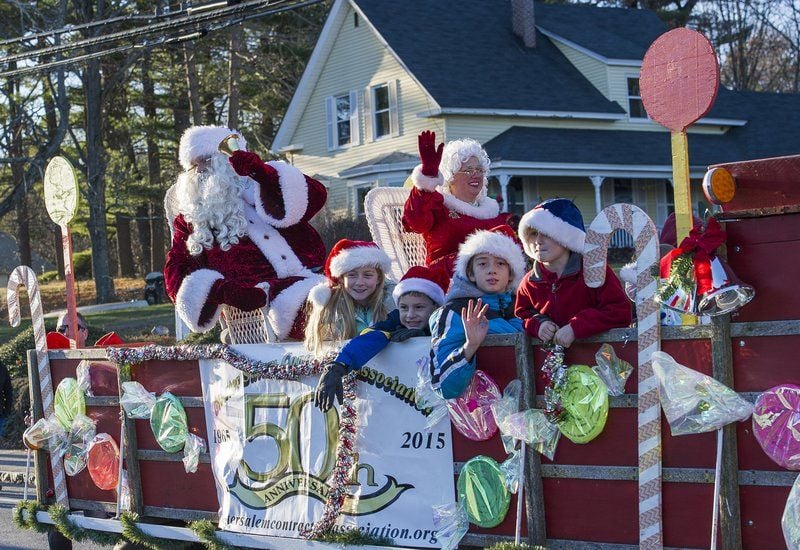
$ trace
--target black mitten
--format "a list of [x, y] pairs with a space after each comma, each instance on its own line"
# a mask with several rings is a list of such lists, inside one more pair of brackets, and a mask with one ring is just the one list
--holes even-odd
[[324, 413], [333, 406], [335, 397], [341, 406], [343, 402], [343, 378], [347, 373], [348, 369], [343, 363], [337, 362], [332, 362], [327, 364], [324, 372], [320, 378], [315, 394], [314, 404]]

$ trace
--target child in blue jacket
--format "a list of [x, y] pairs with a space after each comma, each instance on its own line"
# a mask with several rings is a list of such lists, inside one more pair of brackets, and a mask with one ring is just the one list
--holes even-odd
[[433, 388], [446, 399], [456, 398], [464, 392], [471, 382], [475, 369], [475, 353], [487, 334], [523, 332], [522, 321], [514, 316], [514, 292], [525, 273], [526, 267], [523, 252], [512, 229], [507, 226], [500, 226], [490, 230], [479, 230], [472, 234], [459, 248], [454, 273], [444, 306], [433, 313], [430, 320], [432, 338], [431, 361], [431, 376]]
[[432, 312], [443, 303], [448, 282], [445, 271], [420, 266], [415, 266], [410, 268], [393, 290], [392, 295], [397, 308], [390, 312], [386, 319], [373, 325], [348, 342], [333, 361], [326, 365], [326, 369], [319, 381], [315, 396], [315, 404], [325, 413], [332, 405], [335, 396], [341, 405], [343, 393], [342, 378], [349, 372], [360, 369], [391, 342], [401, 342], [415, 336], [430, 336], [428, 320]]

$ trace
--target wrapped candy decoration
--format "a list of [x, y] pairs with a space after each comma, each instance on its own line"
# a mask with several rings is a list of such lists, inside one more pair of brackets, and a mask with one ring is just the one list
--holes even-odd
[[534, 445], [538, 452], [552, 460], [554, 456], [556, 447], [561, 434], [558, 425], [550, 420], [544, 411], [540, 409], [530, 409], [507, 416], [500, 424], [498, 420], [498, 425], [503, 433], [514, 439], [523, 441], [530, 445]]
[[85, 415], [85, 399], [83, 390], [80, 386], [75, 378], [64, 378], [59, 384], [55, 393], [54, 404], [55, 416], [66, 430], [70, 428], [74, 419], [78, 415]]
[[180, 451], [184, 446], [188, 430], [188, 424], [185, 411], [178, 398], [169, 392], [165, 392], [156, 401], [150, 415], [150, 423], [157, 442], [162, 449], [171, 453]]
[[426, 423], [426, 429], [430, 429], [437, 424], [448, 415], [448, 410], [446, 400], [434, 391], [431, 383], [430, 366], [429, 367], [430, 358], [426, 356], [417, 361], [418, 368], [416, 390], [415, 394], [416, 398], [416, 405], [418, 409], [423, 411], [430, 409]]
[[463, 394], [454, 399], [447, 400], [447, 404], [453, 424], [460, 433], [471, 440], [480, 441], [486, 440], [493, 436], [498, 429], [491, 410], [491, 405], [502, 397], [497, 385], [489, 375], [480, 370], [476, 370], [470, 384]]
[[461, 470], [457, 483], [458, 501], [463, 503], [470, 521], [479, 527], [490, 528], [499, 525], [507, 514], [510, 502], [510, 494], [506, 485], [506, 478], [496, 461], [490, 457], [479, 455], [466, 462]]
[[595, 438], [602, 432], [607, 419], [609, 406], [608, 399], [608, 389], [598, 375], [586, 365], [571, 365], [566, 372], [566, 379], [561, 391], [561, 404], [564, 412], [558, 423], [558, 427], [562, 434], [575, 443], [587, 443]]
[[106, 433], [99, 433], [94, 439], [89, 447], [88, 466], [88, 470], [91, 478], [97, 487], [103, 490], [111, 490], [116, 489], [118, 482], [118, 478], [120, 455], [119, 448], [113, 437]]
[[42, 450], [52, 453], [63, 452], [67, 441], [67, 432], [58, 419], [54, 416], [42, 418], [26, 429], [23, 435], [23, 441], [26, 447], [32, 450]]
[[189, 432], [186, 414], [179, 398], [167, 391], [157, 399], [138, 382], [124, 382], [122, 386], [123, 394], [119, 401], [128, 417], [142, 419], [149, 418], [152, 430], [157, 442], [161, 448], [168, 452], [177, 452], [183, 449], [184, 453], [183, 463], [187, 473], [196, 473], [199, 462], [199, 454], [205, 451], [206, 444], [203, 439]]
[[463, 503], [458, 502], [444, 505], [433, 506], [433, 522], [436, 533], [437, 539], [441, 546], [442, 550], [454, 550], [467, 532], [469, 520]]
[[659, 381], [659, 395], [662, 407], [670, 425], [672, 435], [684, 435], [714, 431], [732, 422], [748, 419], [753, 412], [753, 405], [741, 397], [734, 391], [710, 377], [677, 363], [669, 354], [662, 352], [654, 352], [652, 356], [654, 372]]
[[123, 382], [122, 387], [123, 393], [120, 399], [120, 403], [129, 418], [145, 419], [150, 418], [151, 412], [156, 403], [156, 399], [154, 395], [146, 390], [139, 382], [130, 381], [128, 382]]
[[83, 359], [76, 368], [76, 376], [78, 385], [84, 393], [85, 395], [94, 397], [94, 394], [91, 388], [90, 363]]
[[[763, 392], [756, 400], [752, 418], [754, 436], [766, 454], [775, 462], [782, 467], [791, 470], [800, 470], [800, 433], [797, 429], [800, 425], [800, 386], [792, 384], [782, 384]], [[796, 493], [794, 488], [791, 493]]]
[[132, 507], [132, 493], [129, 478], [127, 472], [124, 468], [121, 473], [122, 477], [120, 485], [120, 489], [121, 493], [119, 499], [119, 506], [122, 511], [131, 511]]
[[602, 379], [608, 389], [608, 393], [613, 396], [620, 396], [624, 394], [626, 382], [633, 371], [632, 365], [628, 362], [618, 358], [612, 346], [606, 343], [602, 345], [595, 355], [597, 365], [591, 369]]
[[513, 450], [505, 461], [500, 464], [500, 469], [504, 476], [506, 485], [510, 493], [517, 494], [520, 480], [522, 476], [522, 452], [518, 450]]
[[183, 461], [186, 473], [195, 473], [197, 470], [199, 462], [199, 454], [205, 451], [205, 441], [201, 438], [191, 433], [187, 433], [184, 449], [184, 456]]
[[490, 405], [491, 410], [496, 423], [501, 433], [501, 439], [506, 453], [512, 453], [516, 448], [516, 440], [522, 438], [515, 438], [510, 432], [511, 428], [510, 421], [513, 416], [519, 413], [520, 404], [521, 384], [519, 380], [515, 379], [509, 383], [503, 391], [503, 397]]
[[787, 547], [792, 550], [797, 550], [800, 546], [800, 475], [795, 480], [787, 500], [781, 522], [782, 530]]
[[65, 450], [64, 457], [64, 466], [66, 474], [70, 476], [76, 475], [86, 467], [88, 458], [88, 450], [90, 445], [96, 434], [96, 430], [94, 422], [84, 415], [79, 415], [74, 418], [70, 431], [67, 436], [68, 443]]

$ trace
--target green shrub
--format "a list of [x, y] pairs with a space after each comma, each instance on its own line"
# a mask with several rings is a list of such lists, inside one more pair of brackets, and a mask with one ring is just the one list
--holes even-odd
[[58, 273], [57, 269], [52, 271], [47, 271], [38, 276], [39, 283], [45, 283], [59, 280]]
[[380, 537], [373, 535], [363, 533], [357, 529], [346, 529], [341, 531], [330, 531], [320, 536], [317, 540], [329, 543], [347, 546], [364, 546], [368, 545], [381, 546], [391, 546], [394, 544], [393, 539], [386, 537]]
[[73, 254], [73, 266], [74, 274], [76, 279], [90, 279], [92, 276], [92, 263], [91, 250], [85, 250]]
[[219, 323], [211, 330], [204, 333], [191, 333], [180, 342], [181, 345], [189, 345], [216, 344], [220, 343], [221, 329]]
[[32, 326], [29, 325], [26, 329], [19, 333], [7, 343], [0, 346], [0, 362], [8, 368], [12, 378], [27, 377], [27, 349], [34, 349], [34, 335]]

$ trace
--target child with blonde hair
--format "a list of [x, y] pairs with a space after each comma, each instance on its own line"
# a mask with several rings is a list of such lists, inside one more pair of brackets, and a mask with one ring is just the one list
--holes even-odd
[[324, 271], [327, 281], [314, 287], [309, 294], [309, 308], [305, 333], [305, 343], [308, 350], [319, 356], [325, 341], [339, 341], [353, 338], [372, 325], [386, 319], [392, 306], [391, 283], [385, 279], [390, 266], [390, 258], [373, 242], [342, 239], [334, 245], [326, 261]]

